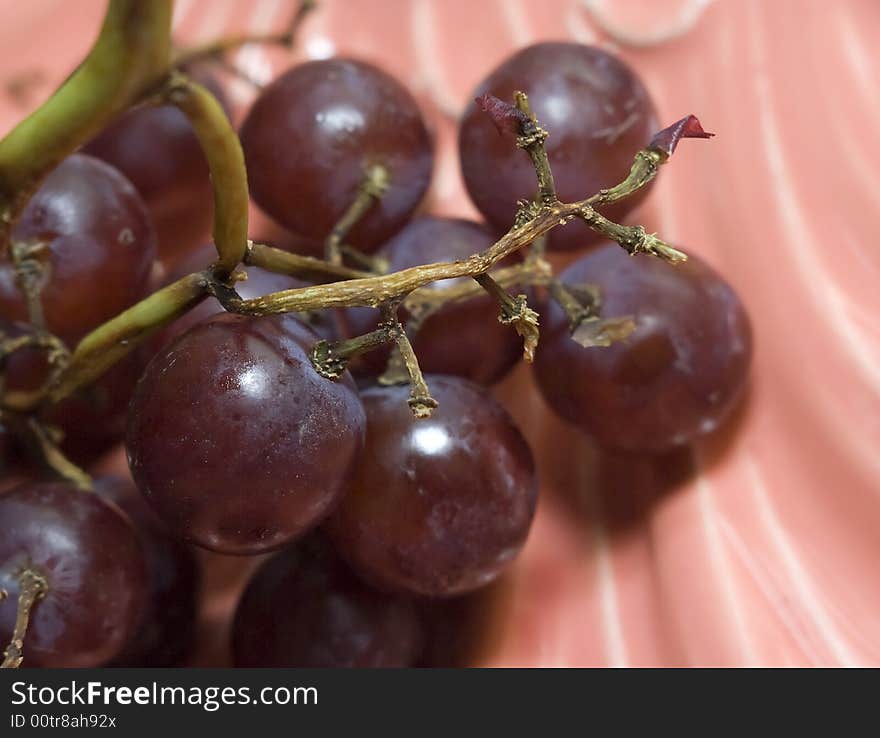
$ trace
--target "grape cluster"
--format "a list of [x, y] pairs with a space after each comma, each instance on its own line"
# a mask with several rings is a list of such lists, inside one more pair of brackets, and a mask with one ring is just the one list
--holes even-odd
[[[274, 554], [252, 575], [231, 625], [234, 660], [240, 666], [405, 666], [429, 662], [438, 638], [455, 639], [444, 605], [496, 582], [524, 547], [537, 508], [536, 463], [524, 436], [490, 391], [522, 353], [522, 338], [500, 320], [496, 294], [445, 303], [436, 296], [470, 278], [440, 281], [423, 289], [423, 304], [406, 302], [395, 316], [370, 307], [257, 317], [228, 314], [213, 296], [154, 335], [90, 387], [63, 402], [39, 408], [38, 419], [69, 457], [85, 465], [123, 438], [132, 479], [98, 479], [92, 493], [40, 479], [9, 432], [28, 422], [13, 411], [0, 416], [0, 451], [24, 480], [0, 493], [0, 638], [14, 638], [16, 604], [32, 598], [23, 650], [26, 666], [175, 665], [189, 658], [196, 634], [200, 573], [193, 546], [234, 555]], [[411, 94], [389, 74], [360, 60], [332, 59], [296, 65], [261, 91], [239, 130], [253, 201], [288, 231], [282, 241], [303, 244], [315, 255], [364, 190], [370, 169], [379, 165], [388, 179], [343, 235], [349, 267], [394, 272], [432, 262], [455, 262], [488, 249], [537, 191], [534, 166], [473, 102], [462, 115], [458, 148], [465, 185], [485, 223], [417, 212], [430, 183], [434, 153], [429, 127]], [[648, 255], [629, 256], [615, 244], [599, 245], [582, 222], [553, 231], [549, 248], [586, 251], [557, 277], [521, 278], [510, 285], [541, 309], [541, 337], [535, 363], [536, 385], [552, 409], [607, 449], [650, 455], [688, 444], [722, 424], [745, 391], [751, 352], [749, 320], [732, 287], [697, 257], [675, 266]], [[200, 238], [210, 211], [208, 168], [195, 135], [178, 109], [163, 107], [132, 110], [60, 165], [33, 195], [11, 235], [16, 258], [0, 263], [0, 338], [34, 340], [2, 357], [6, 392], [33, 393], [49, 380], [55, 358], [38, 339], [50, 333], [69, 347], [156, 287], [209, 266], [217, 254]], [[526, 91], [536, 120], [552, 132], [546, 147], [560, 199], [573, 201], [621, 182], [657, 127], [654, 103], [632, 69], [605, 51], [577, 44], [543, 43], [515, 53], [477, 86], [475, 94], [511, 100], [516, 90]], [[315, 370], [315, 346], [345, 346], [379, 326], [398, 344], [355, 356], [332, 377]], [[252, 266], [234, 287], [245, 300], [302, 286], [307, 282]], [[571, 336], [618, 317], [632, 323], [628, 334], [606, 347], [585, 347]], [[415, 418], [404, 365], [413, 384], [423, 375], [436, 407], [429, 418]], [[636, 196], [599, 209], [606, 217], [620, 220], [649, 191], [643, 187]], [[515, 270], [545, 257], [537, 250], [498, 265]], [[404, 330], [418, 359], [420, 377], [404, 359]], [[210, 67], [190, 72], [222, 94]]]

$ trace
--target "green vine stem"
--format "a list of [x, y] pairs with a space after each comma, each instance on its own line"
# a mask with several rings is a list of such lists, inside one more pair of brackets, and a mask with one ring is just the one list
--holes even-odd
[[111, 0], [99, 37], [86, 59], [50, 99], [14, 128], [0, 143], [0, 253], [7, 251], [11, 229], [31, 194], [47, 174], [64, 158], [98, 132], [115, 116], [141, 97], [146, 89], [158, 84], [168, 71], [170, 50], [171, 0]]
[[82, 339], [70, 357], [68, 364], [56, 382], [44, 393], [9, 392], [3, 398], [3, 408], [14, 413], [32, 412], [42, 404], [53, 404], [59, 402], [95, 380], [138, 345], [152, 333], [186, 312], [206, 297], [210, 276], [209, 272], [198, 272], [187, 276], [156, 292], [91, 332]]
[[156, 292], [93, 331], [82, 339], [72, 354], [69, 365], [58, 383], [48, 392], [49, 403], [57, 403], [96, 379], [156, 330], [166, 325], [202, 301], [207, 296], [208, 272], [198, 272], [189, 275]]
[[162, 95], [185, 114], [193, 127], [209, 165], [214, 195], [214, 212], [213, 239], [220, 258], [214, 269], [220, 278], [226, 278], [244, 258], [248, 242], [248, 214], [249, 198], [244, 156], [239, 139], [219, 102], [207, 89], [178, 72], [173, 72]]

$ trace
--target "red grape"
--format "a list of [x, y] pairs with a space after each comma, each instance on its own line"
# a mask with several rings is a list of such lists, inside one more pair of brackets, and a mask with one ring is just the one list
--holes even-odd
[[110, 665], [133, 667], [168, 667], [178, 665], [190, 654], [194, 645], [200, 576], [193, 549], [170, 537], [131, 481], [113, 476], [95, 481], [95, 493], [121, 507], [134, 527], [145, 554], [148, 580], [145, 608], [141, 615], [139, 627], [122, 651], [116, 656]]
[[338, 550], [365, 579], [381, 587], [430, 596], [447, 596], [471, 591], [492, 581], [514, 558], [524, 543], [535, 511], [537, 484], [532, 454], [523, 437], [503, 408], [479, 386], [456, 377], [428, 376], [428, 385], [439, 406], [429, 419], [415, 420], [407, 406], [408, 386], [371, 388], [361, 393], [367, 415], [366, 444], [350, 490], [329, 521], [328, 529]]
[[[157, 231], [159, 243], [159, 256], [165, 263], [173, 263], [179, 256], [200, 245], [210, 230], [213, 210], [213, 194], [208, 165], [194, 131], [185, 115], [176, 106], [141, 106], [126, 112], [84, 147], [84, 151], [116, 167], [131, 181], [146, 203]], [[206, 86], [227, 107], [219, 81], [207, 68], [197, 67], [189, 71], [194, 80]]]
[[[155, 234], [143, 202], [132, 185], [114, 168], [89, 156], [76, 154], [67, 158], [51, 173], [29, 201], [13, 232], [13, 242], [43, 242], [48, 246], [39, 258], [44, 268], [44, 284], [41, 297], [48, 329], [65, 341], [74, 342], [86, 333], [130, 306], [146, 294], [156, 250]], [[5, 320], [27, 321], [25, 302], [16, 284], [12, 263], [0, 262], [0, 312]]]
[[537, 382], [547, 402], [558, 414], [592, 434], [600, 444], [629, 451], [658, 452], [686, 443], [717, 428], [735, 406], [746, 388], [751, 355], [751, 331], [747, 314], [733, 289], [703, 261], [691, 255], [687, 262], [676, 266], [647, 255], [629, 256], [615, 244], [607, 244], [580, 258], [559, 276], [564, 283], [597, 285], [601, 292], [603, 317], [633, 316], [637, 327], [630, 337], [609, 347], [584, 348], [569, 338], [568, 322], [561, 308], [554, 303], [542, 314], [542, 333], [535, 364]]
[[[502, 325], [498, 320], [499, 308], [495, 300], [486, 295], [469, 300], [448, 304], [426, 319], [414, 337], [413, 345], [424, 372], [462, 376], [483, 384], [490, 384], [500, 379], [515, 365], [522, 353], [522, 341], [511, 326]], [[459, 260], [484, 250], [495, 242], [490, 234], [476, 222], [459, 219], [426, 216], [415, 219], [382, 248], [380, 255], [387, 259], [390, 272], [433, 262]], [[379, 321], [379, 311], [369, 308], [353, 308], [346, 311], [346, 321], [352, 335], [362, 334], [374, 329]], [[352, 371], [359, 376], [381, 373], [385, 369], [390, 349], [369, 352], [352, 366]], [[460, 281], [473, 281], [466, 278], [435, 282], [431, 287], [446, 288]]]
[[66, 484], [43, 484], [29, 483], [0, 494], [0, 523], [4, 532], [0, 539], [0, 589], [6, 589], [10, 597], [0, 605], [0, 638], [8, 643], [15, 622], [20, 573], [27, 568], [44, 577], [48, 585], [46, 593], [33, 607], [23, 649], [24, 666], [55, 667], [95, 667], [113, 658], [133, 634], [139, 622], [147, 580], [143, 553], [130, 524], [116, 507], [92, 493], [82, 492]]
[[140, 381], [131, 405], [126, 443], [130, 467], [138, 487], [173, 533], [186, 540], [223, 553], [255, 553], [277, 548], [313, 526], [327, 514], [343, 490], [362, 445], [365, 424], [364, 411], [349, 374], [334, 382], [317, 375], [307, 355], [318, 336], [290, 315], [254, 319], [223, 314], [193, 327], [154, 358]]
[[307, 62], [292, 69], [270, 84], [255, 102], [241, 130], [252, 197], [271, 217], [297, 234], [313, 239], [324, 239], [355, 198], [367, 166], [381, 163], [390, 173], [390, 185], [382, 198], [352, 230], [348, 242], [361, 249], [373, 250], [402, 227], [422, 199], [430, 180], [432, 165], [432, 143], [418, 107], [410, 94], [393, 77], [367, 63], [342, 59]]
[[[598, 48], [567, 42], [544, 42], [522, 49], [502, 63], [479, 86], [474, 96], [488, 93], [509, 102], [517, 89], [528, 94], [531, 107], [541, 125], [551, 133], [545, 142], [559, 197], [564, 201], [577, 201], [622, 181], [630, 170], [635, 153], [646, 146], [658, 127], [654, 106], [646, 89], [632, 70], [618, 58]], [[512, 227], [519, 199], [532, 199], [537, 191], [537, 180], [531, 160], [505, 136], [500, 136], [490, 117], [471, 102], [464, 115], [458, 139], [462, 170], [467, 190], [479, 210], [500, 233]], [[579, 219], [552, 232], [549, 241], [552, 248], [580, 248], [598, 239]], [[631, 198], [600, 209], [607, 217], [619, 221], [644, 198], [649, 188], [644, 188]]]
[[251, 580], [238, 606], [233, 627], [233, 649], [236, 666], [245, 667], [403, 667], [413, 665], [419, 654], [422, 640], [421, 627], [415, 608], [409, 600], [371, 590], [355, 577], [324, 542], [314, 538], [282, 552], [263, 564]]
[[418, 602], [425, 638], [425, 645], [418, 666], [431, 668], [467, 668], [489, 660], [504, 636], [504, 623], [510, 607], [510, 599], [512, 592], [511, 577], [501, 576], [488, 586], [466, 595], [438, 600], [426, 599]]

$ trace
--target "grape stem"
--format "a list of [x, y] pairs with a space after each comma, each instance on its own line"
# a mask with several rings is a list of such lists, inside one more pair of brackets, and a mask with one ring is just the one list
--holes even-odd
[[207, 287], [214, 274], [207, 272], [198, 272], [187, 276], [154, 293], [88, 334], [80, 341], [70, 358], [69, 364], [53, 384], [44, 391], [36, 393], [20, 392], [7, 392], [2, 401], [2, 410], [16, 413], [29, 413], [59, 402], [95, 380], [154, 332], [189, 310], [208, 296]]
[[[342, 244], [352, 229], [382, 197], [387, 190], [390, 183], [390, 176], [387, 168], [380, 164], [374, 164], [366, 167], [363, 179], [360, 184], [355, 198], [349, 207], [332, 229], [325, 242], [325, 260], [333, 265], [342, 265]], [[348, 252], [353, 250], [349, 247]]]
[[78, 466], [68, 459], [58, 446], [59, 434], [51, 432], [37, 417], [28, 417], [24, 422], [24, 428], [21, 434], [32, 453], [58, 477], [70, 483], [79, 490], [86, 491], [93, 491], [93, 482], [90, 476]]
[[640, 226], [626, 226], [613, 223], [594, 211], [588, 200], [573, 203], [560, 203], [542, 207], [526, 221], [515, 226], [490, 247], [463, 260], [422, 265], [387, 274], [353, 279], [347, 281], [285, 290], [245, 301], [225, 284], [214, 281], [210, 288], [229, 312], [256, 316], [290, 312], [302, 312], [327, 308], [361, 306], [378, 307], [390, 299], [408, 295], [415, 290], [433, 282], [450, 278], [473, 277], [486, 273], [497, 263], [558, 226], [580, 217], [594, 230], [618, 242], [631, 254], [645, 252], [676, 262], [685, 260], [686, 256]]
[[514, 91], [515, 106], [526, 116], [527, 121], [516, 140], [516, 145], [526, 151], [531, 159], [537, 175], [540, 202], [546, 205], [552, 205], [558, 201], [555, 184], [546, 149], [544, 144], [549, 133], [539, 126], [536, 118], [530, 107], [527, 95], [521, 91]]
[[410, 396], [408, 400], [408, 404], [415, 418], [425, 418], [430, 417], [433, 411], [438, 405], [437, 401], [432, 397], [419, 365], [418, 360], [409, 338], [398, 317], [399, 300], [384, 304], [382, 308], [383, 322], [393, 327], [392, 333], [395, 340], [399, 358], [406, 370], [405, 378], [398, 379], [394, 374], [393, 366], [389, 363], [389, 368], [381, 378], [383, 384], [396, 384], [408, 379], [410, 386]]
[[[461, 281], [449, 287], [427, 287], [416, 290], [407, 296], [402, 305], [411, 314], [431, 313], [447, 304], [465, 301], [484, 294], [484, 288], [476, 281]], [[491, 272], [492, 279], [500, 288], [505, 289], [516, 286], [546, 286], [552, 277], [552, 266], [545, 259], [531, 259], [518, 264], [498, 269]]]
[[14, 267], [16, 283], [25, 300], [26, 307], [30, 324], [36, 331], [44, 334], [47, 330], [41, 298], [41, 289], [43, 272], [44, 268], [39, 259], [39, 254], [46, 250], [46, 244], [42, 242], [29, 243], [13, 242], [11, 246], [11, 254]]
[[[546, 284], [552, 276], [552, 269], [549, 263], [541, 259], [534, 258], [516, 265], [496, 270], [493, 275], [482, 275], [474, 281], [465, 281], [447, 288], [423, 288], [409, 295], [403, 304], [409, 316], [404, 330], [411, 344], [427, 318], [446, 305], [476, 298], [486, 290], [501, 304], [502, 310], [499, 320], [506, 324], [520, 319], [534, 321], [534, 326], [522, 325], [528, 337], [524, 345], [527, 360], [532, 361], [534, 348], [537, 344], [537, 313], [528, 308], [523, 294], [514, 299], [505, 290], [505, 286]], [[384, 371], [376, 380], [382, 385], [394, 385], [409, 381], [410, 373], [402, 353], [398, 350], [391, 352]]]
[[244, 258], [248, 242], [248, 214], [249, 198], [244, 156], [239, 139], [219, 102], [206, 88], [178, 72], [172, 72], [160, 95], [181, 110], [191, 123], [208, 162], [214, 194], [214, 212], [213, 239], [220, 258], [214, 269], [220, 279], [226, 278]]
[[204, 44], [177, 51], [173, 61], [173, 66], [180, 68], [196, 61], [207, 59], [218, 59], [227, 53], [248, 44], [278, 45], [292, 50], [304, 19], [318, 6], [316, 0], [301, 0], [286, 27], [282, 32], [275, 32], [259, 34], [244, 34], [213, 40]]
[[365, 253], [354, 247], [343, 243], [339, 247], [340, 252], [344, 261], [347, 260], [351, 263], [365, 270], [371, 274], [382, 274], [387, 273], [389, 266], [388, 261], [381, 256], [377, 255], [373, 256]]
[[[59, 377], [69, 364], [70, 352], [61, 340], [48, 332], [38, 331], [7, 339], [0, 330], [0, 395], [5, 389], [5, 368], [9, 357], [18, 351], [27, 348], [37, 349], [45, 352], [50, 369], [49, 375], [42, 387], [32, 392], [22, 391], [16, 394], [20, 397], [29, 397], [36, 401], [46, 393], [48, 389]], [[0, 406], [0, 413], [4, 410]]]
[[46, 578], [29, 569], [25, 569], [19, 577], [20, 588], [17, 607], [17, 615], [12, 637], [10, 642], [4, 653], [4, 658], [0, 668], [18, 668], [23, 660], [23, 645], [29, 622], [31, 612], [34, 605], [45, 595], [49, 588]]
[[263, 244], [248, 241], [243, 263], [271, 271], [300, 278], [318, 284], [372, 276], [372, 271], [360, 271], [318, 259], [293, 253]]
[[310, 358], [317, 372], [328, 379], [338, 379], [345, 371], [350, 361], [357, 356], [374, 349], [394, 339], [395, 325], [380, 324], [376, 329], [368, 333], [349, 339], [335, 341], [321, 340], [312, 349]]
[[564, 311], [568, 320], [570, 331], [575, 330], [583, 320], [593, 317], [598, 317], [601, 304], [601, 298], [598, 288], [589, 284], [577, 287], [570, 287], [556, 279], [549, 281], [548, 287], [551, 297]]
[[101, 130], [112, 118], [142, 97], [144, 91], [157, 84], [168, 71], [170, 52], [171, 0], [111, 0], [99, 37], [87, 57], [51, 98], [21, 122], [0, 141], [0, 255], [7, 252], [12, 229], [28, 200], [45, 176], [64, 158]]
[[514, 297], [503, 288], [488, 274], [480, 274], [473, 279], [491, 296], [497, 301], [500, 307], [499, 321], [506, 325], [513, 325], [518, 334], [523, 338], [524, 359], [530, 363], [534, 360], [534, 353], [539, 341], [538, 313], [527, 305], [527, 295], [521, 294]]
[[592, 285], [566, 285], [555, 279], [548, 284], [551, 297], [564, 311], [568, 319], [569, 331], [573, 339], [584, 347], [606, 347], [616, 342], [624, 340], [635, 330], [635, 322], [633, 316], [620, 316], [603, 318], [600, 316], [601, 298], [598, 288]]

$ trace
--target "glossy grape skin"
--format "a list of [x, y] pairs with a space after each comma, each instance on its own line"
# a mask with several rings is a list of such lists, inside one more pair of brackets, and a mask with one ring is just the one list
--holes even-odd
[[233, 628], [233, 652], [235, 665], [241, 667], [301, 667], [324, 668], [404, 667], [413, 665], [419, 656], [422, 644], [421, 624], [414, 606], [409, 600], [373, 590], [358, 580], [325, 542], [313, 537], [301, 544], [283, 551], [262, 565], [250, 581], [237, 608]]
[[318, 336], [294, 318], [284, 315], [261, 318], [221, 315], [195, 326], [155, 357], [143, 375], [131, 405], [126, 443], [130, 468], [140, 490], [172, 532], [183, 539], [222, 553], [251, 554], [278, 548], [321, 521], [344, 490], [363, 441], [365, 416], [352, 379], [346, 374], [336, 382], [319, 376], [307, 357]]
[[[308, 286], [307, 282], [286, 275], [274, 273], [257, 267], [249, 266], [245, 270], [248, 276], [246, 280], [236, 282], [235, 289], [242, 298], [251, 299], [278, 291]], [[159, 336], [156, 346], [164, 346], [196, 324], [208, 318], [225, 312], [216, 297], [209, 297], [169, 325]], [[166, 281], [170, 283], [191, 273], [204, 269], [217, 260], [217, 253], [213, 244], [206, 244], [183, 259], [179, 262]], [[294, 315], [306, 323], [322, 338], [333, 341], [339, 337], [332, 311], [326, 310], [305, 315], [298, 312]]]
[[[83, 151], [114, 166], [130, 180], [146, 203], [158, 235], [159, 257], [164, 263], [171, 263], [202, 243], [210, 230], [213, 213], [213, 194], [208, 165], [192, 127], [184, 114], [173, 105], [139, 107], [125, 113], [85, 146]], [[207, 67], [200, 66], [188, 71], [195, 80], [208, 88], [229, 111], [219, 80]]]
[[110, 665], [130, 667], [169, 667], [181, 664], [191, 654], [195, 641], [200, 575], [193, 548], [171, 537], [130, 480], [117, 477], [106, 477], [95, 482], [95, 492], [103, 498], [115, 503], [126, 515], [136, 532], [145, 556], [148, 581], [145, 606], [141, 614], [139, 627]]
[[432, 143], [420, 111], [411, 95], [392, 77], [369, 64], [343, 59], [331, 59], [300, 64], [287, 72], [266, 88], [254, 104], [240, 131], [247, 165], [251, 194], [256, 203], [279, 223], [301, 236], [322, 241], [354, 200], [367, 165], [380, 164], [390, 171], [390, 185], [382, 198], [352, 230], [346, 242], [365, 251], [375, 249], [402, 227], [420, 202], [430, 182], [433, 156]]
[[569, 284], [595, 284], [601, 289], [603, 317], [634, 315], [637, 329], [628, 339], [605, 348], [584, 348], [570, 339], [564, 312], [553, 302], [542, 316], [542, 334], [535, 361], [536, 380], [546, 400], [558, 414], [590, 433], [602, 445], [628, 451], [660, 452], [691, 441], [717, 428], [734, 408], [746, 389], [752, 350], [749, 318], [734, 290], [704, 262], [692, 254], [685, 263], [674, 266], [648, 255], [629, 256], [615, 244], [607, 244], [580, 258], [559, 276]]
[[[146, 207], [134, 188], [117, 170], [92, 157], [76, 154], [64, 160], [47, 178], [28, 203], [13, 232], [13, 242], [45, 241], [50, 245], [45, 253], [47, 282], [41, 294], [43, 309], [49, 331], [71, 343], [136, 302], [146, 294], [150, 273], [156, 252], [156, 238]], [[24, 300], [17, 286], [11, 262], [0, 262], [0, 313], [4, 320], [26, 321], [28, 316]]]
[[[498, 322], [499, 308], [497, 302], [487, 295], [461, 302], [450, 303], [425, 320], [413, 339], [413, 344], [423, 372], [461, 376], [486, 385], [496, 382], [512, 368], [522, 355], [522, 340], [511, 327]], [[479, 223], [461, 219], [424, 216], [413, 220], [381, 249], [379, 254], [388, 260], [389, 272], [429, 263], [462, 259], [484, 250], [493, 244], [495, 239]], [[374, 330], [380, 319], [379, 311], [371, 308], [353, 308], [346, 311], [346, 320], [351, 336]], [[384, 370], [390, 351], [379, 349], [363, 356], [360, 362], [351, 366], [353, 373], [361, 376], [378, 375]], [[472, 280], [467, 278], [436, 282], [431, 286], [441, 289]]]
[[[559, 198], [567, 202], [577, 201], [620, 182], [628, 175], [635, 153], [646, 146], [659, 127], [652, 99], [634, 72], [618, 58], [598, 48], [569, 42], [544, 42], [522, 49], [502, 63], [480, 84], [472, 98], [487, 92], [510, 103], [516, 90], [525, 91], [541, 126], [550, 132], [546, 145]], [[533, 199], [537, 191], [537, 179], [531, 160], [508, 136], [499, 134], [488, 115], [471, 102], [465, 111], [459, 133], [459, 149], [462, 171], [468, 192], [482, 215], [502, 233], [513, 224], [519, 199]], [[597, 241], [599, 237], [578, 220], [553, 230], [548, 243], [554, 249], [578, 249]], [[599, 210], [610, 219], [620, 221], [648, 194], [647, 186], [633, 196]]]
[[8, 643], [14, 626], [19, 589], [18, 574], [24, 568], [29, 568], [44, 576], [50, 588], [34, 606], [23, 647], [24, 667], [95, 667], [114, 657], [133, 634], [139, 622], [147, 580], [144, 555], [130, 524], [119, 510], [96, 495], [59, 483], [27, 483], [0, 495], [0, 521], [3, 531], [0, 541], [0, 588], [8, 590], [9, 598], [0, 605], [0, 641]]
[[383, 588], [428, 596], [449, 596], [469, 592], [490, 582], [510, 564], [526, 540], [536, 505], [537, 483], [532, 454], [523, 437], [503, 408], [482, 388], [464, 379], [431, 375], [426, 378], [432, 394], [439, 404], [430, 419], [414, 419], [407, 405], [408, 386], [370, 388], [361, 393], [367, 415], [367, 441], [350, 490], [328, 522], [328, 531], [339, 552], [365, 580]]

